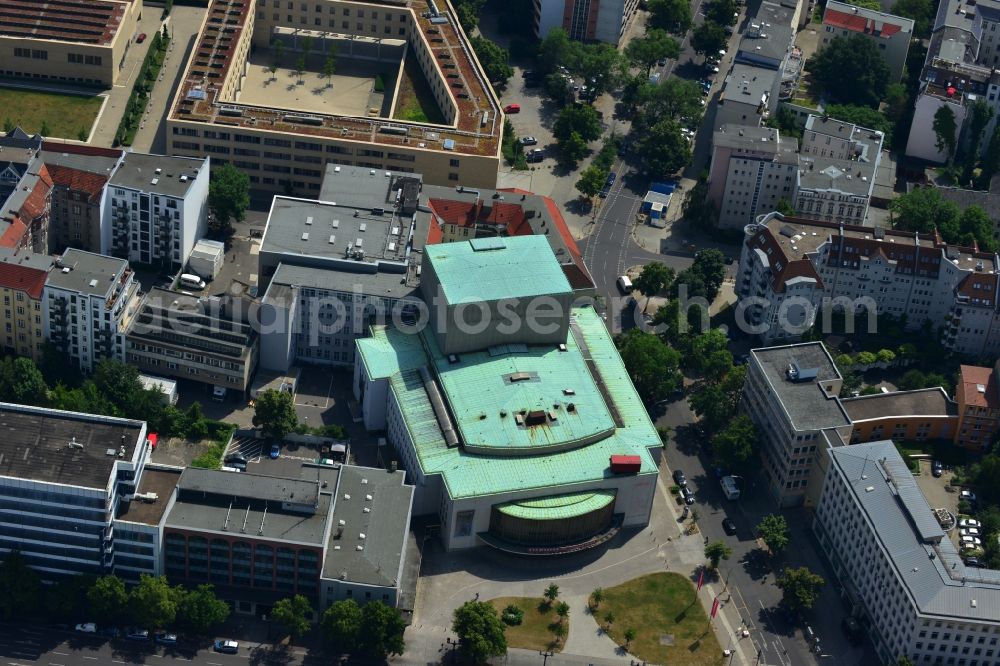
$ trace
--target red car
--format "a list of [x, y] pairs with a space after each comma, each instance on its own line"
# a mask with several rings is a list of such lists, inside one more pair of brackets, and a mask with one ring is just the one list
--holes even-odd
[[140, 33], [137, 38], [137, 43], [141, 43], [144, 42], [147, 36], [146, 33]]
[[514, 114], [519, 113], [521, 109], [519, 104], [511, 104], [504, 107], [504, 112], [510, 114]]

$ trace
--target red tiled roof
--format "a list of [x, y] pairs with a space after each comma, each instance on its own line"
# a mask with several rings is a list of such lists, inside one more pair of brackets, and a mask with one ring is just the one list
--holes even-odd
[[0, 262], [0, 287], [10, 288], [27, 293], [33, 300], [41, 297], [48, 273], [48, 271], [28, 267], [12, 263]]
[[[774, 239], [770, 228], [764, 227], [765, 234], [758, 234], [749, 238], [746, 243], [752, 248], [758, 248], [766, 254], [769, 259], [772, 288], [775, 293], [783, 293], [787, 282], [796, 277], [807, 277], [815, 280], [819, 289], [823, 289], [823, 283], [811, 261], [804, 257], [788, 257], [778, 242]], [[777, 267], [778, 262], [782, 263], [781, 268]]]
[[16, 214], [0, 237], [0, 247], [14, 248], [25, 245], [28, 228]]
[[45, 140], [42, 144], [42, 151], [58, 152], [88, 156], [98, 156], [116, 158], [121, 157], [123, 151], [119, 150], [86, 145], [67, 143], [49, 140]]
[[426, 244], [431, 245], [441, 243], [443, 238], [443, 232], [436, 216], [430, 216], [430, 221], [427, 235]]
[[46, 165], [54, 184], [64, 186], [73, 191], [85, 192], [92, 200], [99, 199], [108, 178], [105, 176], [59, 165]]
[[[990, 407], [995, 408], [1000, 406], [1000, 397], [998, 397], [997, 384], [995, 380], [993, 368], [965, 365], [960, 365], [960, 387], [964, 400], [964, 404], [982, 407]], [[978, 388], [981, 384], [985, 388], [985, 392], [980, 392]]]
[[506, 227], [510, 227], [523, 221], [525, 213], [520, 205], [497, 201], [488, 201], [469, 202], [432, 198], [428, 201], [431, 208], [441, 219], [443, 223], [456, 225], [461, 227], [472, 226], [477, 223], [487, 223]]
[[997, 274], [976, 273], [967, 274], [955, 289], [958, 294], [966, 296], [975, 303], [983, 303], [983, 300], [993, 305], [996, 292], [997, 282]]
[[[901, 31], [901, 26], [894, 24], [869, 18], [860, 14], [842, 12], [832, 9], [827, 9], [824, 15], [823, 22], [826, 24], [855, 32], [888, 38]], [[881, 31], [876, 31], [876, 24], [881, 24]]]
[[21, 217], [28, 220], [33, 221], [42, 216], [46, 213], [46, 201], [52, 186], [52, 181], [46, 166], [42, 165], [38, 175], [38, 180], [30, 193], [23, 203], [19, 212]]

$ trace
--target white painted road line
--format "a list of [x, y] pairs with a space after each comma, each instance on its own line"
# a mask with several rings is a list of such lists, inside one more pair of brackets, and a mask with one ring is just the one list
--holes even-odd
[[49, 666], [65, 666], [62, 664], [52, 662], [48, 662], [49, 664]]
[[68, 653], [56, 651], [53, 651], [52, 653], [57, 655], [64, 656], [68, 656]]
[[205, 662], [211, 666], [222, 666], [222, 664], [217, 662]]
[[97, 660], [97, 657], [89, 656], [83, 656], [83, 659], [93, 660]]
[[125, 664], [127, 662], [120, 660], [112, 660], [114, 664], [115, 663]]

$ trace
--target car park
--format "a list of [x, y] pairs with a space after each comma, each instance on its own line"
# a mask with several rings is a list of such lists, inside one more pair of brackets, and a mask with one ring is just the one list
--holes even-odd
[[82, 623], [75, 625], [75, 630], [79, 632], [86, 633], [97, 633], [97, 627], [95, 623], [90, 622], [88, 623]]
[[132, 628], [126, 632], [126, 639], [134, 641], [148, 641], [150, 637], [149, 631], [144, 629]]
[[722, 526], [724, 531], [727, 535], [734, 535], [737, 530], [735, 523], [729, 518], [725, 518], [722, 522]]
[[269, 457], [272, 459], [276, 459], [280, 457], [280, 445], [276, 442], [271, 445], [269, 453]]
[[237, 654], [239, 645], [237, 641], [229, 639], [216, 639], [213, 644], [213, 649], [217, 652], [231, 654]]
[[522, 146], [537, 145], [537, 139], [532, 136], [525, 136], [520, 138], [520, 142]]
[[933, 460], [931, 465], [932, 473], [933, 477], [941, 477], [943, 473], [943, 466], [941, 462], [937, 460]]
[[673, 471], [672, 476], [674, 483], [681, 488], [686, 487], [687, 483], [686, 478], [682, 470], [677, 469]]
[[980, 528], [981, 524], [978, 520], [970, 518], [965, 518], [960, 520], [958, 524], [960, 528], [972, 528], [970, 527]]
[[680, 489], [680, 493], [683, 500], [686, 505], [694, 504], [695, 500], [694, 492], [686, 485]]
[[177, 643], [177, 635], [172, 633], [162, 632], [156, 632], [154, 635], [154, 639], [156, 643], [168, 645], [173, 645]]

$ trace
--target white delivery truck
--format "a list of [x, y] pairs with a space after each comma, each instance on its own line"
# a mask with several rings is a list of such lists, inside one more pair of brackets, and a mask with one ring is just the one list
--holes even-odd
[[723, 476], [720, 481], [723, 492], [727, 499], [732, 500], [739, 499], [741, 492], [735, 480], [732, 476]]
[[214, 279], [222, 268], [225, 258], [225, 247], [223, 242], [202, 239], [196, 242], [188, 258], [188, 267], [190, 272], [197, 275], [207, 281]]

